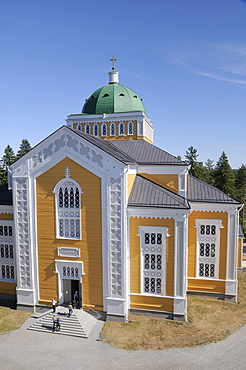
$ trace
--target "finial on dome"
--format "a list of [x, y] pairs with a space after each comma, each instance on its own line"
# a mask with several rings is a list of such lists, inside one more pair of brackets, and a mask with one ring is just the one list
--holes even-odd
[[116, 70], [115, 69], [115, 63], [114, 62], [118, 60], [114, 57], [116, 56], [114, 54], [110, 60], [111, 62], [112, 60], [112, 71]]
[[109, 84], [115, 83], [119, 83], [119, 71], [118, 73], [115, 69], [115, 62], [117, 59], [116, 60], [115, 56], [114, 54], [110, 60], [112, 63], [112, 71], [111, 71], [107, 74], [109, 74]]

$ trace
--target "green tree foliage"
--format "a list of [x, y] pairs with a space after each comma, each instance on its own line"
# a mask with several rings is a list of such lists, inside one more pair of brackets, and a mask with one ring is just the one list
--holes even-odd
[[11, 165], [11, 164], [15, 162], [16, 158], [15, 154], [13, 150], [10, 146], [8, 144], [4, 151], [4, 154], [1, 160], [0, 171], [0, 185], [6, 184], [8, 182], [8, 178], [7, 167]]
[[20, 149], [18, 151], [16, 156], [17, 158], [18, 159], [30, 151], [31, 147], [31, 146], [28, 140], [27, 139], [23, 139], [20, 145]]
[[214, 177], [214, 167], [213, 160], [209, 159], [205, 162], [205, 176], [203, 180], [209, 184], [214, 186], [215, 182]]
[[15, 154], [12, 148], [8, 145], [7, 146], [4, 151], [4, 154], [2, 158], [2, 162], [4, 167], [5, 168], [15, 162], [16, 158]]
[[214, 178], [215, 182], [214, 184], [216, 187], [230, 196], [234, 198], [236, 197], [235, 178], [232, 170], [229, 164], [228, 159], [225, 152], [223, 151], [215, 167], [214, 174]]
[[197, 164], [197, 159], [198, 155], [197, 153], [197, 149], [196, 149], [192, 146], [190, 146], [186, 152], [185, 156], [185, 160], [186, 162], [189, 166], [189, 174], [193, 176], [195, 176], [195, 168]]
[[189, 166], [189, 174], [202, 180], [205, 181], [206, 175], [206, 169], [203, 164], [203, 162], [198, 162], [197, 159], [198, 156], [197, 149], [196, 149], [192, 146], [190, 146], [186, 152], [185, 156], [186, 162]]
[[237, 198], [244, 206], [241, 211], [240, 214], [240, 222], [243, 226], [244, 232], [246, 231], [245, 222], [245, 217], [246, 197], [246, 167], [243, 163], [236, 174], [236, 184], [237, 194]]

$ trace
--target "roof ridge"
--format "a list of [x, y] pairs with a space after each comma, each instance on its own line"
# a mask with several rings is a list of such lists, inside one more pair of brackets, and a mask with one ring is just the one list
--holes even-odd
[[[133, 163], [137, 163], [134, 159], [127, 154], [126, 153], [115, 146], [109, 141], [83, 132], [81, 132], [71, 127], [67, 126], [64, 126], [68, 128], [73, 132], [84, 138], [87, 141], [96, 146], [100, 149], [104, 151], [106, 151], [104, 149], [100, 147], [100, 145], [96, 143], [97, 141], [111, 148], [114, 152], [117, 151], [122, 154]], [[123, 161], [113, 154], [111, 153], [108, 153], [108, 154], [121, 161], [121, 162]], [[89, 139], [92, 138], [91, 140]]]

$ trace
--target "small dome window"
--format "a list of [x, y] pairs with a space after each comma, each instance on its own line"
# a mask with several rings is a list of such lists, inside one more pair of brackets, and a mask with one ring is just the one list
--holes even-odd
[[102, 126], [101, 131], [102, 129], [102, 136], [106, 136], [107, 134], [107, 125], [104, 123]]
[[110, 94], [106, 93], [102, 96], [104, 97], [108, 97], [109, 95]]
[[90, 125], [87, 123], [85, 127], [85, 133], [90, 134]]
[[122, 93], [120, 93], [119, 96], [126, 96]]
[[96, 124], [95, 123], [93, 128], [94, 130], [94, 136], [98, 136], [98, 125]]
[[124, 124], [122, 121], [119, 125], [119, 134], [120, 136], [124, 135]]
[[137, 95], [132, 96], [135, 98], [137, 98]]

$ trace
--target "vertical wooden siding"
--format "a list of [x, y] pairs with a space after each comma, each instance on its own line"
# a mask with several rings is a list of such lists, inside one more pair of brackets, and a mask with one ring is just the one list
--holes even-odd
[[[139, 226], [154, 226], [168, 227], [168, 233], [170, 236], [166, 238], [166, 266], [165, 264], [166, 272], [165, 276], [166, 284], [166, 290], [165, 295], [170, 296], [174, 295], [174, 219], [155, 219], [143, 217], [144, 218], [135, 218], [131, 217], [130, 220], [130, 292], [140, 294], [141, 289], [140, 286], [140, 259], [141, 255], [140, 246], [140, 238], [141, 237], [137, 236]], [[144, 298], [143, 302], [141, 297], [137, 298], [134, 298], [134, 302], [138, 301], [139, 304], [145, 302], [147, 298]]]
[[[66, 158], [36, 179], [37, 207], [37, 232], [38, 254], [39, 276], [39, 285], [40, 301], [50, 300], [57, 295], [58, 285], [54, 259], [61, 259], [83, 261], [84, 272], [85, 274], [82, 278], [83, 299], [84, 303], [100, 309], [103, 305], [102, 290], [102, 238], [101, 205], [101, 180], [95, 175], [68, 158]], [[53, 190], [58, 181], [64, 178], [65, 169], [67, 166], [70, 170], [70, 177], [78, 182], [82, 189], [83, 193], [81, 197], [82, 210], [81, 214], [82, 226], [82, 240], [56, 239], [55, 210], [55, 196]], [[61, 246], [66, 247], [74, 247], [80, 249], [80, 258], [77, 259], [57, 257], [57, 248]]]
[[238, 268], [242, 268], [242, 260], [243, 254], [242, 256], [243, 252], [243, 238], [238, 238], [238, 257], [237, 266]]
[[139, 174], [146, 178], [167, 189], [177, 194], [178, 192], [178, 175], [172, 174], [164, 175], [166, 174], [153, 174], [141, 173]]
[[[222, 227], [224, 227], [220, 229], [220, 238], [219, 261], [219, 279], [226, 279], [226, 270], [227, 248], [228, 217], [227, 212], [211, 212], [195, 211], [190, 214], [189, 218], [188, 235], [188, 277], [196, 277], [196, 258], [197, 238], [196, 219], [218, 219], [222, 220]], [[207, 280], [200, 279], [196, 284], [193, 280], [188, 280], [188, 290], [192, 290], [211, 291], [211, 282]], [[217, 292], [224, 292], [225, 284], [215, 284], [213, 281], [212, 285], [217, 289]]]
[[1, 281], [0, 284], [0, 293], [15, 295], [16, 295], [16, 288], [17, 284], [15, 283], [9, 282], [5, 282]]

